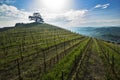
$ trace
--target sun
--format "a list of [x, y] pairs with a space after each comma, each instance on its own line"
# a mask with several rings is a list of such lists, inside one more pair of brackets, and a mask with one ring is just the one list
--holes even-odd
[[53, 11], [62, 10], [66, 9], [68, 6], [68, 1], [70, 0], [40, 0], [40, 2], [42, 6], [43, 7]]
[[[50, 12], [64, 12], [64, 11], [68, 10], [74, 7], [74, 4], [73, 4], [74, 3], [74, 0], [32, 0], [30, 7], [31, 6], [31, 8], [34, 8], [34, 10], [46, 10]], [[32, 6], [31, 6], [32, 5]]]

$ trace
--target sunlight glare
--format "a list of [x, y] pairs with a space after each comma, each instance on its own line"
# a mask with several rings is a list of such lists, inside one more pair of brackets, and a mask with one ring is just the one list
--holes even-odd
[[43, 7], [50, 10], [54, 11], [59, 10], [63, 10], [68, 8], [69, 6], [69, 1], [71, 0], [40, 0], [40, 3], [42, 6]]

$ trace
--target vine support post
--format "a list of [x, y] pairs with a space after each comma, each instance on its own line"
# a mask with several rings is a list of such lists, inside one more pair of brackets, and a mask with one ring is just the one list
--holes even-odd
[[66, 47], [65, 39], [64, 37], [64, 52], [66, 56], [65, 45]]
[[20, 66], [19, 59], [17, 59], [17, 64], [18, 72], [19, 80], [23, 80], [21, 76]]
[[43, 49], [43, 53], [44, 63], [44, 72], [46, 72], [46, 61], [45, 63], [46, 59], [45, 51]]
[[62, 80], [64, 80], [64, 72], [62, 70]]

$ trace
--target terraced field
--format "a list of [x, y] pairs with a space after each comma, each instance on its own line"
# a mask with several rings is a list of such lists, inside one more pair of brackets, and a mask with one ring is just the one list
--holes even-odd
[[119, 45], [110, 43], [92, 38], [79, 35], [80, 34], [73, 33], [69, 31], [52, 25], [46, 24], [40, 24], [33, 23], [29, 24], [19, 25], [13, 28], [0, 32], [0, 80], [119, 80], [120, 78], [120, 51], [120, 47]]

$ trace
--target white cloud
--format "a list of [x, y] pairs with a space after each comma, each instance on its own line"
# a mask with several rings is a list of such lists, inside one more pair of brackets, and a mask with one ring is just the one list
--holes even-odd
[[16, 7], [7, 5], [5, 4], [1, 5], [0, 6], [0, 12], [1, 16], [0, 17], [9, 17], [14, 18], [12, 17], [17, 18], [26, 18], [26, 16], [27, 16], [31, 13], [26, 12], [22, 10], [18, 10]]
[[109, 8], [107, 7], [111, 4], [107, 3], [109, 4], [102, 4], [104, 5], [99, 4], [94, 7], [95, 8], [103, 8], [101, 9]]
[[[28, 17], [32, 13], [26, 12], [27, 11], [19, 10], [16, 7], [4, 4], [0, 5], [0, 26], [11, 26], [11, 25], [8, 25], [8, 24], [14, 24], [18, 22], [27, 22], [28, 21]], [[8, 22], [8, 24], [5, 24], [5, 22]], [[4, 23], [4, 24], [3, 24]]]
[[75, 24], [81, 20], [82, 20], [82, 19], [85, 15], [88, 10], [74, 10], [70, 9], [72, 10], [67, 10], [63, 12], [55, 12], [57, 13], [53, 12], [50, 12], [46, 10], [42, 10], [40, 11], [42, 15], [46, 22], [56, 24], [63, 27], [72, 26], [74, 26], [71, 24]]
[[[49, 10], [45, 9], [39, 9], [41, 10], [36, 10], [32, 12], [40, 12], [45, 22], [48, 23], [63, 27], [70, 27], [85, 26], [103, 25], [106, 25], [111, 24], [111, 25], [115, 23], [115, 24], [119, 24], [119, 22], [120, 20], [111, 20], [105, 19], [107, 20], [100, 19], [98, 20], [94, 18], [91, 16], [95, 16], [94, 15], [90, 16], [93, 18], [89, 18], [88, 20], [88, 16], [85, 15], [89, 15], [92, 10], [85, 10], [87, 9], [81, 10], [75, 10], [71, 9], [69, 10], [65, 10], [61, 12], [53, 12]], [[24, 9], [18, 10], [16, 7], [4, 4], [2, 5], [0, 5], [0, 26], [12, 26], [16, 24], [14, 23], [22, 22], [24, 23], [29, 22], [28, 17], [29, 15], [33, 15], [31, 14], [33, 13], [25, 11]], [[96, 8], [100, 8], [104, 9], [106, 8], [111, 4], [106, 4], [102, 5], [98, 4], [100, 5], [96, 5], [94, 8], [94, 9]]]
[[[103, 9], [107, 8], [110, 4], [102, 4], [104, 5], [99, 4], [97, 5], [96, 6], [89, 10], [83, 9], [85, 10], [69, 10], [62, 12], [54, 13], [53, 11], [53, 13], [47, 10], [41, 10], [40, 12], [42, 13], [43, 17], [44, 18], [46, 22], [56, 24], [54, 25], [58, 25], [62, 27], [70, 27], [79, 26], [86, 25], [86, 26], [90, 24], [94, 24], [92, 23], [95, 22], [95, 25], [96, 23], [100, 25], [100, 22], [102, 23], [104, 22], [102, 21], [98, 22], [100, 21], [96, 22], [96, 20], [91, 20], [93, 19], [89, 20], [87, 19], [86, 14], [88, 14], [96, 8], [100, 8]], [[106, 21], [107, 21], [107, 19], [104, 23], [107, 23]], [[91, 21], [93, 22], [90, 22]]]

